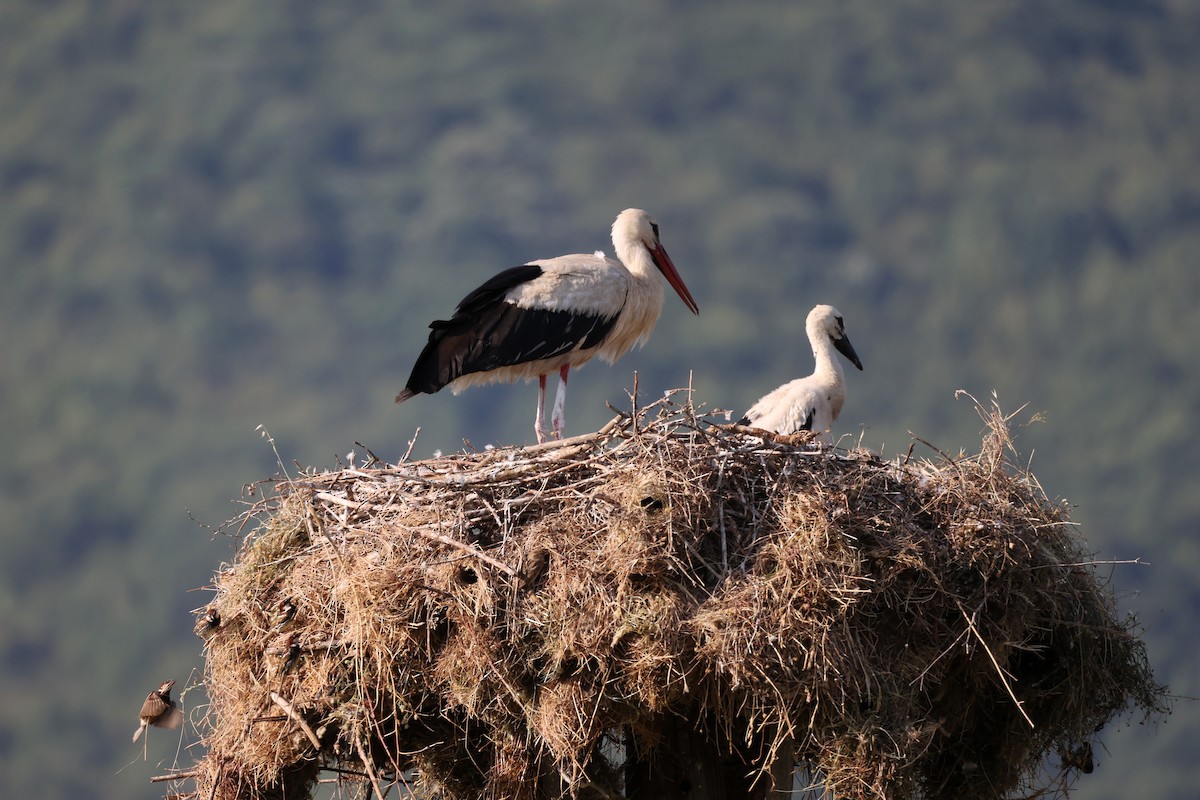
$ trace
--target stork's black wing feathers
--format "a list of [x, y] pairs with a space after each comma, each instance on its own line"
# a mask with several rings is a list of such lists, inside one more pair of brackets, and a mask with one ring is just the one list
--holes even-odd
[[589, 348], [597, 346], [613, 327], [617, 318], [570, 311], [518, 307], [504, 299], [510, 289], [541, 276], [542, 268], [525, 264], [501, 272], [465, 297], [450, 320], [439, 320], [431, 323], [429, 340], [418, 358], [404, 390], [396, 397], [399, 403], [419, 393], [434, 393], [455, 379], [465, 375], [557, 356], [580, 347]]
[[[455, 312], [455, 319], [463, 314], [478, 313], [492, 304], [502, 300], [508, 291], [520, 285], [534, 280], [542, 275], [544, 271], [541, 266], [526, 264], [505, 269], [483, 283], [460, 301]], [[435, 321], [430, 327], [445, 325], [449, 321]]]

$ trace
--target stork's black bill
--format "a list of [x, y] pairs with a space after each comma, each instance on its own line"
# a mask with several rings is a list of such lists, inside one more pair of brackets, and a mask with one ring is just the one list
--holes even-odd
[[834, 339], [834, 345], [836, 349], [861, 371], [863, 370], [863, 366], [848, 337], [844, 335], [839, 339]]

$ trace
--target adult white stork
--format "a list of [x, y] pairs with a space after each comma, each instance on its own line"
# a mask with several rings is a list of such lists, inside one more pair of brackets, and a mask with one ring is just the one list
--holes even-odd
[[433, 394], [448, 385], [455, 394], [470, 385], [538, 378], [539, 384], [535, 430], [539, 442], [545, 441], [544, 408], [547, 375], [557, 369], [560, 377], [551, 418], [554, 435], [561, 436], [565, 425], [565, 398], [569, 371], [597, 356], [611, 364], [635, 345], [645, 344], [661, 312], [665, 292], [654, 271], [659, 271], [693, 313], [700, 311], [659, 239], [659, 227], [646, 211], [628, 208], [618, 215], [611, 229], [616, 261], [599, 253], [566, 255], [513, 267], [494, 276], [462, 299], [451, 319], [431, 322], [429, 339], [416, 362], [405, 387], [396, 397], [398, 404], [420, 393]]
[[739, 423], [783, 434], [791, 434], [803, 430], [817, 431], [824, 437], [838, 417], [845, 400], [844, 373], [834, 354], [835, 348], [861, 371], [863, 365], [845, 333], [842, 316], [833, 306], [817, 304], [807, 316], [806, 330], [816, 362], [816, 369], [811, 375], [786, 383], [763, 397], [750, 408]]

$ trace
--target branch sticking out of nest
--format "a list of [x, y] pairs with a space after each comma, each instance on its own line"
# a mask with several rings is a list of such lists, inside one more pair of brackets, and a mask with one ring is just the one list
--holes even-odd
[[990, 412], [983, 451], [948, 462], [882, 461], [869, 452], [816, 449], [804, 440], [713, 424], [671, 395], [632, 416], [620, 415], [597, 433], [538, 447], [509, 448], [385, 466], [313, 473], [277, 483], [275, 495], [250, 511], [257, 527], [233, 565], [215, 577], [220, 628], [206, 634], [209, 754], [197, 765], [199, 794], [227, 800], [303, 796], [323, 768], [369, 775], [377, 796], [392, 782], [411, 779], [416, 794], [443, 797], [654, 797], [637, 765], [656, 762], [665, 773], [681, 731], [740, 776], [746, 796], [765, 797], [774, 771], [796, 759], [841, 798], [999, 798], [1046, 784], [1043, 762], [1049, 754], [1082, 752], [1102, 726], [1134, 707], [1149, 715], [1164, 709], [1133, 622], [1116, 618], [1112, 593], [1097, 576], [1063, 507], [1049, 502], [1032, 476], [1009, 461], [1008, 417]]

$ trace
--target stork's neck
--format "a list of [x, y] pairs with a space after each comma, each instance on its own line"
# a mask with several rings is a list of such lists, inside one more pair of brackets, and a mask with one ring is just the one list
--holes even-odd
[[639, 282], [651, 281], [658, 270], [646, 245], [639, 236], [614, 230], [613, 235], [614, 250], [618, 259]]
[[833, 379], [837, 382], [841, 382], [844, 378], [844, 374], [831, 338], [822, 330], [809, 330], [808, 334], [816, 364], [814, 375]]

